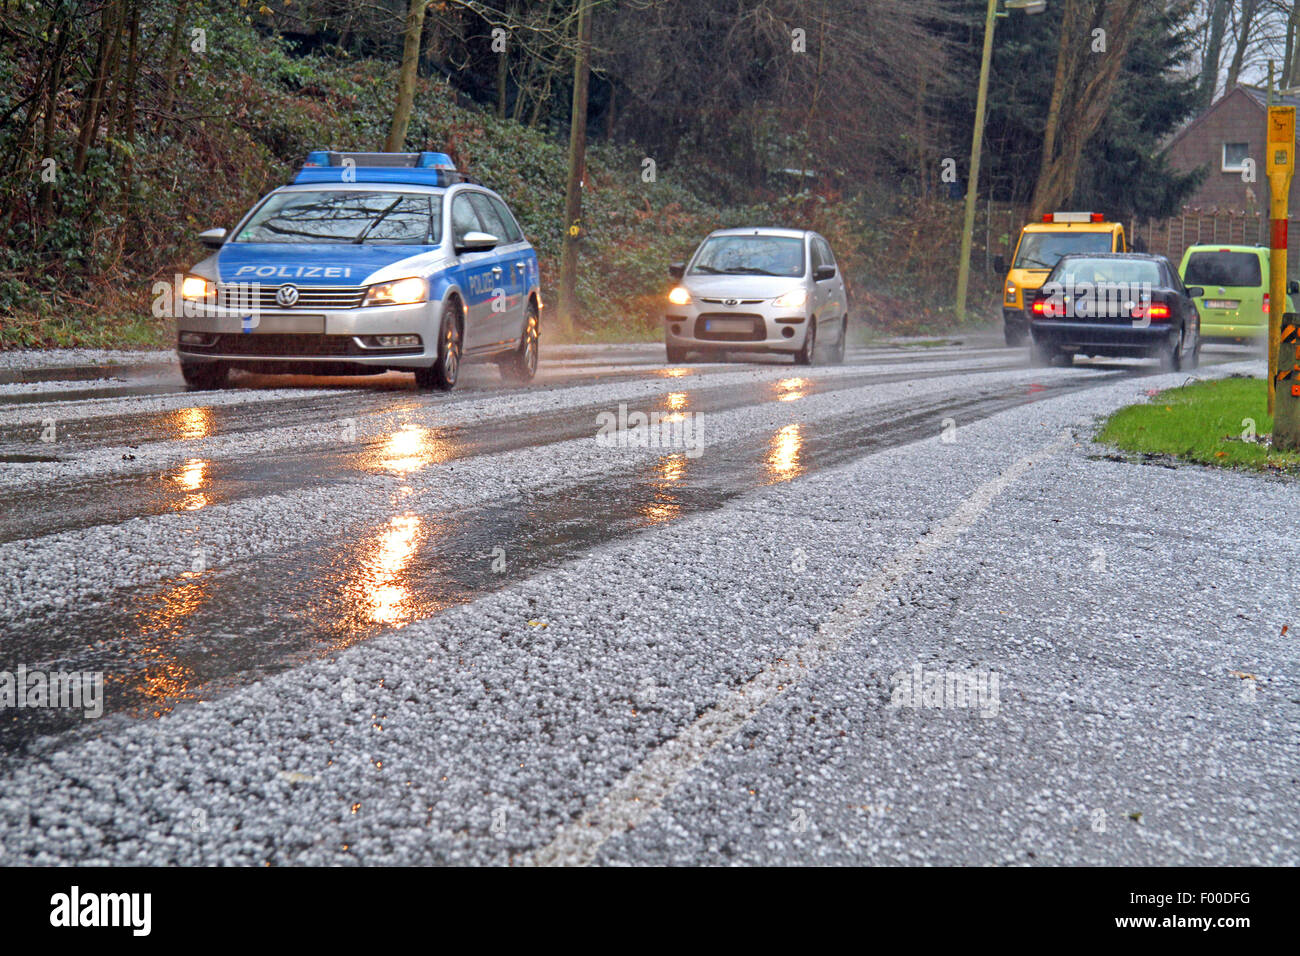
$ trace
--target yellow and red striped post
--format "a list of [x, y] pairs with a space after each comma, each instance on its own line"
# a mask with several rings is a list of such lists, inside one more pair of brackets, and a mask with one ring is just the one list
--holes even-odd
[[[1288, 198], [1295, 162], [1295, 107], [1269, 107], [1267, 121], [1266, 167], [1270, 183], [1271, 207], [1269, 350], [1268, 407], [1274, 418], [1274, 447], [1300, 447], [1300, 436], [1295, 429], [1300, 426], [1293, 409], [1288, 407], [1285, 414], [1280, 415], [1276, 403], [1276, 393], [1280, 384], [1289, 392], [1291, 385], [1300, 385], [1300, 360], [1294, 361], [1289, 355], [1284, 362], [1281, 349], [1282, 327], [1287, 309], [1287, 278]], [[1289, 420], [1284, 428], [1282, 418]], [[1289, 394], [1287, 398], [1300, 398]]]

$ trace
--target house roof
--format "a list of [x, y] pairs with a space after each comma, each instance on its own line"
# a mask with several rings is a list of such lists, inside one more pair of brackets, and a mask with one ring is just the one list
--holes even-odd
[[[1263, 113], [1269, 98], [1269, 91], [1261, 86], [1248, 86], [1243, 83], [1239, 83], [1212, 103], [1190, 122], [1167, 140], [1163, 150], [1167, 150], [1202, 123], [1212, 113], [1232, 98], [1243, 99]], [[1273, 92], [1273, 106], [1278, 107], [1300, 107], [1300, 96], [1291, 91], [1284, 94]]]
[[[1283, 93], [1275, 91], [1273, 95], [1273, 105], [1282, 106], [1293, 106], [1300, 107], [1300, 94], [1294, 91]], [[1238, 87], [1243, 90], [1262, 107], [1266, 106], [1268, 97], [1267, 90], [1261, 87], [1249, 86], [1243, 84]]]

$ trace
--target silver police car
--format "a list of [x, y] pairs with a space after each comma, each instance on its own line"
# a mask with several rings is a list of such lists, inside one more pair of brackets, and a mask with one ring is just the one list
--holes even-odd
[[482, 359], [496, 362], [508, 381], [531, 381], [537, 367], [540, 300], [538, 258], [503, 199], [459, 173], [445, 153], [352, 153], [313, 150], [292, 184], [269, 193], [232, 231], [210, 230], [199, 238], [216, 252], [192, 268], [182, 281], [177, 315], [179, 357], [184, 380], [193, 388], [223, 388], [229, 369], [351, 375], [393, 369], [414, 372], [418, 387], [449, 390], [456, 385], [462, 361]]
[[664, 321], [667, 360], [679, 364], [692, 352], [710, 359], [728, 352], [772, 352], [793, 354], [796, 364], [812, 365], [820, 346], [829, 362], [842, 362], [846, 349], [848, 310], [846, 287], [828, 243], [814, 231], [749, 227], [714, 231], [701, 244], [687, 263], [673, 263], [668, 272], [680, 282], [670, 291]]

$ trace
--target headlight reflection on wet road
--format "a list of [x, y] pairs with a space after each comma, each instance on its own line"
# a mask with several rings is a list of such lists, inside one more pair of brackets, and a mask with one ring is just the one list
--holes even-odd
[[366, 471], [405, 475], [416, 471], [428, 465], [448, 459], [451, 445], [444, 439], [440, 439], [429, 429], [423, 426], [408, 424], [384, 437], [381, 441], [362, 455], [359, 465]]
[[804, 469], [801, 457], [803, 446], [802, 423], [793, 423], [778, 430], [771, 439], [767, 456], [765, 460], [765, 468], [769, 482], [787, 481], [801, 474]]
[[402, 575], [416, 553], [423, 538], [423, 521], [418, 515], [408, 514], [393, 518], [368, 545], [351, 585], [369, 622], [387, 625], [404, 625], [413, 620], [417, 612], [411, 591]]

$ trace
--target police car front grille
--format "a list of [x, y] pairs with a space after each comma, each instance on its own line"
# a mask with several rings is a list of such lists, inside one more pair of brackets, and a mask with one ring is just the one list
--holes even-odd
[[218, 355], [232, 355], [270, 357], [325, 356], [346, 356], [371, 354], [357, 345], [351, 335], [336, 335], [268, 333], [222, 333], [214, 336], [214, 342], [209, 346], [202, 348], [186, 346], [188, 352], [208, 352]]
[[722, 303], [741, 305], [750, 305], [757, 304], [763, 301], [762, 299], [735, 299], [713, 298], [706, 298], [702, 297], [700, 301], [713, 304], [724, 304]]
[[[295, 304], [287, 307], [280, 304], [277, 297], [280, 286], [259, 285], [257, 289], [257, 303], [260, 310], [268, 311], [286, 309], [314, 311], [355, 309], [361, 306], [366, 292], [366, 287], [339, 287], [297, 286], [298, 298]], [[220, 294], [235, 294], [237, 287], [222, 287]]]

